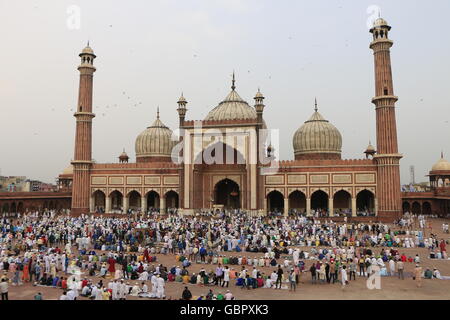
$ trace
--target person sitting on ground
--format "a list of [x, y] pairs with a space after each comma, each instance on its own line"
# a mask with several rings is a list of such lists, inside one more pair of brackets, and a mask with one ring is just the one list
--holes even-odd
[[431, 279], [433, 278], [433, 274], [431, 270], [428, 268], [427, 268], [424, 273], [424, 278], [427, 279]]

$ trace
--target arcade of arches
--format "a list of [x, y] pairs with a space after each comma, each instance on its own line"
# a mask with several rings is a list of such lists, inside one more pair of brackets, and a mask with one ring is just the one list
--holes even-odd
[[35, 194], [32, 195], [27, 195], [20, 199], [0, 199], [0, 214], [5, 213], [21, 213], [46, 210], [55, 210], [57, 211], [70, 209], [71, 205], [71, 200], [69, 196], [62, 198], [55, 198], [55, 199], [43, 197], [38, 199]]
[[107, 212], [116, 213], [147, 212], [154, 209], [164, 213], [168, 209], [172, 209], [179, 208], [179, 196], [176, 191], [170, 190], [165, 193], [163, 197], [160, 197], [159, 193], [153, 190], [149, 191], [144, 197], [139, 192], [135, 190], [129, 192], [125, 198], [120, 191], [116, 190], [112, 191], [107, 197], [102, 190], [96, 190], [91, 197], [91, 212], [102, 213]]
[[292, 191], [286, 199], [282, 192], [277, 190], [271, 190], [266, 196], [266, 207], [269, 212], [283, 213], [286, 214], [295, 212], [310, 215], [314, 212], [321, 216], [372, 216], [376, 214], [376, 203], [374, 194], [370, 191], [366, 190], [359, 191], [355, 199], [351, 195], [348, 191], [342, 190], [337, 191], [331, 199], [326, 192], [322, 190], [314, 191], [309, 199], [303, 192], [298, 190]]
[[404, 201], [402, 205], [403, 213], [407, 212], [412, 213], [416, 215], [424, 214], [425, 215], [432, 215], [435, 210], [432, 206], [431, 201], [423, 201], [420, 200], [416, 201]]

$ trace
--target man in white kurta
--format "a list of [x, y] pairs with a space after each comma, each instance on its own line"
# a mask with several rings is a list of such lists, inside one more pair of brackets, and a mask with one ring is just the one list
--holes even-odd
[[395, 272], [395, 263], [394, 259], [390, 259], [389, 262], [390, 276], [394, 276]]
[[344, 289], [346, 285], [348, 280], [347, 275], [347, 271], [345, 266], [343, 266], [341, 270], [341, 277], [342, 285], [342, 289]]
[[156, 298], [157, 292], [157, 285], [158, 287], [157, 280], [157, 276], [153, 275], [152, 275], [151, 279], [152, 289], [150, 297], [154, 298], [155, 296]]
[[157, 293], [156, 291], [157, 298], [165, 298], [165, 282], [163, 278], [158, 275], [156, 280], [157, 284]]
[[122, 279], [121, 281], [118, 285], [118, 292], [119, 300], [125, 300], [128, 293], [128, 286], [124, 282]]
[[111, 287], [112, 293], [112, 300], [118, 300], [119, 298], [119, 282], [118, 284], [116, 280], [115, 279], [113, 283], [112, 281]]

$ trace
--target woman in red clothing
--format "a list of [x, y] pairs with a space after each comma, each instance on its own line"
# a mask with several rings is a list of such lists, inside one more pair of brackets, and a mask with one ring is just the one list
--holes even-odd
[[65, 290], [67, 289], [67, 280], [62, 277], [61, 284], [61, 288]]
[[109, 265], [108, 271], [112, 274], [115, 273], [115, 264], [116, 262], [114, 258], [110, 257], [107, 261]]

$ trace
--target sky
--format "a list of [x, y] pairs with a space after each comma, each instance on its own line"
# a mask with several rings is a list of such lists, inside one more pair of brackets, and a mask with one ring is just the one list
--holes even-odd
[[89, 41], [97, 56], [94, 86], [93, 157], [99, 163], [114, 163], [124, 147], [133, 161], [135, 137], [154, 121], [158, 105], [162, 121], [173, 130], [178, 126], [177, 101], [182, 91], [188, 102], [187, 120], [201, 120], [229, 93], [233, 69], [236, 74], [236, 90], [243, 99], [253, 106], [253, 98], [259, 86], [266, 99], [264, 117], [268, 127], [280, 130], [280, 159], [293, 160], [292, 135], [312, 115], [316, 96], [320, 113], [338, 128], [343, 138], [342, 157], [346, 159], [361, 159], [369, 141], [376, 143], [374, 106], [371, 102], [374, 92], [373, 52], [368, 48], [371, 38], [366, 22], [375, 14], [374, 4], [392, 27], [390, 38], [395, 42], [391, 52], [395, 94], [399, 97], [396, 110], [399, 150], [404, 156], [401, 162], [401, 183], [410, 183], [410, 166], [415, 165], [416, 182], [426, 181], [428, 172], [443, 150], [445, 158], [450, 159], [450, 58], [450, 26], [447, 20], [450, 4], [448, 0], [419, 1], [413, 0], [382, 1], [378, 0], [285, 0], [281, 1], [253, 0], [132, 0], [128, 1], [110, 0], [81, 1], [51, 0], [0, 0], [0, 32], [2, 41], [0, 83], [0, 175], [19, 175], [52, 183], [73, 158], [75, 126], [74, 110], [77, 103], [79, 74], [79, 54]]

